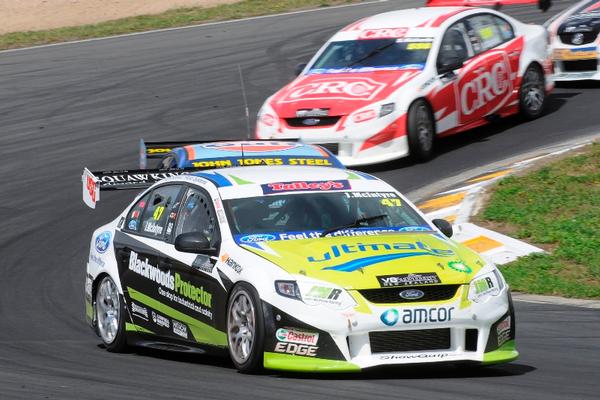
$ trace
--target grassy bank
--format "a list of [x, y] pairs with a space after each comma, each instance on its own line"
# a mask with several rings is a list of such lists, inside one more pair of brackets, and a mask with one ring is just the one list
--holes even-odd
[[190, 25], [206, 22], [237, 19], [248, 17], [278, 13], [289, 11], [331, 6], [358, 2], [358, 0], [244, 0], [236, 3], [226, 4], [206, 8], [200, 7], [175, 9], [160, 14], [131, 17], [94, 24], [39, 31], [17, 32], [0, 35], [0, 49], [5, 49], [93, 38], [158, 29]]
[[582, 298], [600, 298], [600, 142], [586, 149], [584, 153], [555, 162], [523, 176], [512, 176], [502, 180], [495, 188], [487, 205], [479, 217], [492, 228], [547, 249], [547, 254], [526, 256], [502, 267], [503, 274], [514, 290], [540, 294], [548, 294]]

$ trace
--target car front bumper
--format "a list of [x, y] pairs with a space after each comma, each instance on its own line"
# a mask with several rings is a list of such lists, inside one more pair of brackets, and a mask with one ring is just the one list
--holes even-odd
[[[266, 316], [264, 367], [270, 369], [316, 372], [350, 372], [378, 366], [410, 364], [458, 362], [472, 362], [483, 365], [509, 362], [519, 357], [515, 345], [515, 317], [510, 294], [506, 289], [498, 296], [489, 298], [485, 303], [473, 303], [466, 299], [466, 286], [462, 286], [453, 301], [441, 303], [416, 303], [397, 305], [377, 305], [360, 301], [357, 311], [350, 311], [334, 313], [319, 313], [313, 312], [301, 321], [275, 308], [264, 311]], [[404, 324], [402, 317], [392, 326], [383, 323], [383, 314], [392, 308], [398, 310], [401, 316], [404, 310], [452, 308], [452, 319], [446, 322], [414, 323]], [[296, 330], [310, 334], [318, 333], [318, 339], [315, 343], [290, 345], [285, 338], [283, 343], [277, 333], [282, 330]], [[314, 348], [309, 354], [298, 354], [297, 348]], [[409, 338], [415, 342], [404, 346], [401, 338]], [[412, 350], [404, 351], [412, 346]]]

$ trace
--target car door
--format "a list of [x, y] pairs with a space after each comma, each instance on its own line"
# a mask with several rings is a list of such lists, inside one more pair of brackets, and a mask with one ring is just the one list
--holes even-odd
[[[464, 85], [464, 81], [465, 69], [469, 70], [467, 65], [474, 52], [470, 43], [466, 25], [464, 20], [460, 20], [449, 27], [443, 35], [436, 59], [436, 66], [438, 73], [439, 85], [439, 89], [435, 90], [428, 98], [436, 112], [437, 130], [438, 134], [457, 127], [470, 121], [469, 116], [462, 115], [460, 111], [460, 99], [459, 92], [460, 86]], [[457, 65], [460, 67], [451, 70], [447, 67]], [[461, 66], [463, 62], [466, 66]]]
[[[174, 339], [218, 346], [226, 346], [225, 325], [225, 311], [227, 295], [223, 279], [215, 267], [220, 241], [220, 234], [217, 216], [214, 209], [213, 200], [207, 191], [199, 187], [191, 186], [186, 189], [177, 215], [172, 215], [175, 219], [176, 223], [173, 229], [168, 229], [166, 247], [160, 255], [160, 263], [174, 273], [173, 299], [169, 304], [175, 311], [174, 316], [171, 320], [172, 324], [171, 334]], [[207, 254], [187, 253], [179, 251], [175, 248], [175, 240], [180, 234], [200, 231], [209, 241], [214, 252]]]
[[115, 237], [115, 247], [120, 277], [126, 303], [132, 319], [134, 328], [139, 332], [151, 333], [160, 336], [168, 336], [171, 328], [171, 323], [164, 306], [165, 293], [170, 292], [174, 287], [174, 275], [169, 269], [160, 264], [159, 250], [165, 245], [164, 239], [168, 230], [173, 228], [174, 222], [172, 218], [173, 210], [178, 209], [183, 186], [178, 184], [169, 184], [157, 187], [140, 198], [130, 210], [123, 225], [122, 231], [117, 231]]
[[[506, 46], [501, 46], [506, 42], [505, 38], [506, 32], [501, 31], [495, 15], [488, 13], [479, 13], [466, 18], [466, 23], [470, 40], [474, 49], [475, 55], [464, 68], [458, 87], [460, 102], [460, 120], [462, 124], [475, 121], [494, 113], [506, 104], [511, 96], [514, 84], [514, 72]], [[516, 52], [510, 56], [517, 55], [517, 67], [520, 53]]]

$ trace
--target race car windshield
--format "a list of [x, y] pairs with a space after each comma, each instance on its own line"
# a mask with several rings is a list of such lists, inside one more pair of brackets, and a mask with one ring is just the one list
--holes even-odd
[[358, 235], [371, 235], [389, 232], [432, 231], [431, 227], [412, 207], [407, 204], [394, 192], [349, 192], [311, 193], [292, 194], [233, 199], [224, 201], [229, 218], [230, 227], [236, 239], [244, 243], [247, 236], [263, 237], [267, 240], [318, 238], [324, 233], [331, 236]]
[[359, 72], [374, 69], [422, 69], [426, 62], [431, 46], [431, 41], [408, 41], [392, 38], [384, 39], [338, 41], [330, 43], [325, 50], [311, 67], [308, 73]]

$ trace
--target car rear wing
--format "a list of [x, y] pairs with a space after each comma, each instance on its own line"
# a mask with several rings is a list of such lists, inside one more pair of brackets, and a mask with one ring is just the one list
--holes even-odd
[[491, 6], [498, 8], [502, 6], [534, 4], [537, 4], [540, 9], [545, 12], [551, 7], [551, 0], [427, 0], [426, 6], [430, 7], [460, 6], [472, 7]]
[[127, 170], [101, 171], [92, 172], [84, 167], [82, 178], [82, 190], [83, 200], [86, 205], [94, 209], [97, 203], [100, 199], [100, 192], [106, 190], [133, 189], [141, 189], [146, 188], [159, 181], [166, 178], [181, 175], [188, 174], [207, 169], [207, 168], [165, 169], [149, 169]]

